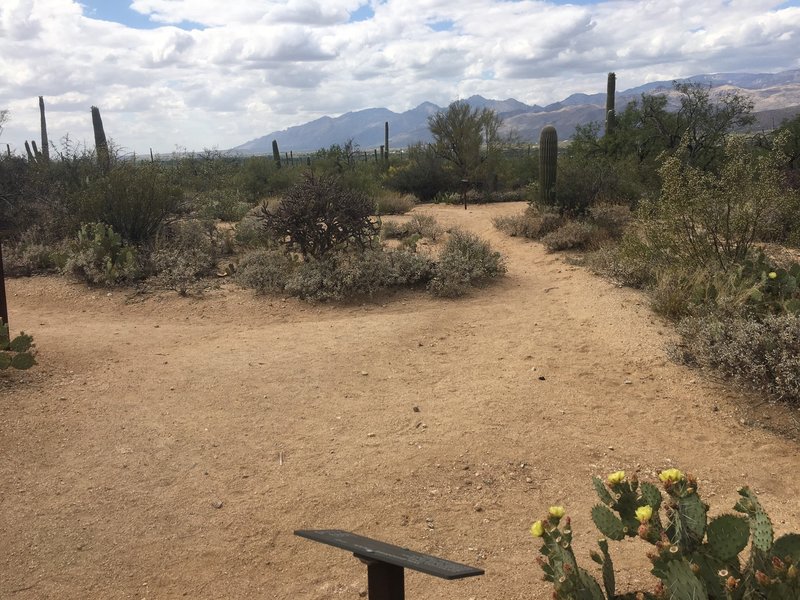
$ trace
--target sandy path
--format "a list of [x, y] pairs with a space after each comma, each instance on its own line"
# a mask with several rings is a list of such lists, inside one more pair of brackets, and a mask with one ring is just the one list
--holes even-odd
[[[520, 211], [518, 204], [460, 208], [428, 205], [419, 209], [446, 224], [460, 224], [491, 240], [507, 257], [509, 272], [504, 281], [454, 302], [410, 292], [361, 306], [333, 307], [262, 298], [230, 287], [195, 300], [168, 295], [131, 301], [50, 277], [9, 281], [12, 328], [33, 332], [41, 353], [36, 370], [0, 376], [0, 598], [359, 598], [367, 570], [349, 554], [292, 536], [297, 528], [342, 528], [485, 568], [486, 576], [452, 583], [410, 572], [405, 579], [408, 598], [543, 599], [551, 595], [533, 561], [537, 546], [526, 530], [550, 503], [564, 504], [573, 517], [578, 552], [585, 565], [596, 534], [588, 515], [594, 500], [589, 477], [621, 468], [648, 476], [669, 465], [695, 473], [715, 514], [733, 507], [737, 487], [748, 482], [760, 495], [779, 531], [800, 529], [799, 445], [764, 430], [740, 424], [739, 397], [697, 373], [669, 362], [663, 348], [670, 331], [652, 316], [636, 292], [617, 288], [531, 243], [499, 234], [491, 227], [491, 215]], [[644, 585], [643, 545], [618, 543], [623, 586]]]

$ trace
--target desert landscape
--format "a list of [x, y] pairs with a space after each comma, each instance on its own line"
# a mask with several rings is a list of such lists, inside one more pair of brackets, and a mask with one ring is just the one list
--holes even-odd
[[[442, 300], [412, 290], [353, 304], [309, 304], [293, 298], [258, 296], [231, 283], [199, 297], [183, 298], [171, 291], [142, 295], [123, 288], [93, 288], [58, 277], [15, 278], [7, 282], [11, 328], [33, 332], [39, 352], [35, 369], [0, 374], [0, 597], [23, 600], [49, 598], [136, 598], [346, 599], [366, 596], [366, 568], [347, 553], [293, 536], [294, 529], [340, 528], [485, 569], [485, 576], [451, 582], [407, 571], [406, 597], [434, 599], [546, 599], [553, 593], [535, 563], [539, 545], [528, 529], [553, 504], [563, 505], [573, 520], [576, 554], [585, 567], [597, 535], [588, 512], [596, 501], [590, 479], [621, 469], [653, 482], [661, 469], [675, 467], [696, 475], [712, 515], [731, 511], [739, 487], [749, 484], [772, 517], [777, 534], [795, 530], [800, 519], [797, 411], [736, 391], [708, 373], [674, 364], [666, 352], [676, 333], [651, 312], [641, 293], [600, 278], [560, 254], [548, 254], [540, 244], [502, 234], [492, 226], [492, 217], [519, 212], [525, 202], [472, 206], [423, 205], [411, 212], [429, 214], [446, 226], [459, 225], [490, 241], [507, 259], [508, 275], [460, 300]], [[621, 591], [652, 587], [642, 540], [612, 543]]]

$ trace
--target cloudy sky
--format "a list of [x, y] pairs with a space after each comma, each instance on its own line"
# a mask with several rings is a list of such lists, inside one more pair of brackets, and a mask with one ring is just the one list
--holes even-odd
[[650, 81], [719, 72], [773, 72], [800, 67], [800, 0], [82, 0], [0, 0], [0, 109], [8, 109], [11, 117], [0, 137], [0, 143], [21, 149], [25, 139], [38, 139], [38, 95], [46, 97], [50, 138], [56, 140], [68, 133], [72, 139], [92, 141], [90, 105], [100, 107], [107, 134], [126, 150], [168, 152], [177, 149], [228, 148], [268, 133], [317, 118], [370, 107], [386, 107], [400, 113], [427, 100], [440, 105], [475, 94], [500, 99], [512, 97], [530, 104], [554, 102], [574, 92], [604, 92], [606, 72], [614, 70], [619, 91]]

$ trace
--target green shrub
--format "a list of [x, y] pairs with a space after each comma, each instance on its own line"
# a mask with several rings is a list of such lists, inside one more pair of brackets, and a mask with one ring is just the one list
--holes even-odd
[[57, 271], [64, 268], [66, 262], [67, 252], [66, 245], [62, 242], [52, 243], [47, 233], [41, 225], [34, 225], [24, 231], [18, 240], [4, 250], [4, 263], [6, 274], [29, 276], [35, 273], [43, 273]]
[[426, 238], [435, 242], [440, 238], [444, 231], [433, 216], [422, 214], [414, 214], [411, 219], [405, 222], [386, 221], [382, 222], [381, 231], [383, 239], [402, 239], [417, 235], [418, 238]]
[[413, 209], [417, 202], [416, 197], [411, 194], [401, 194], [394, 192], [386, 191], [378, 196], [376, 203], [376, 214], [381, 215], [392, 215], [403, 214]]
[[201, 280], [214, 271], [218, 257], [222, 252], [225, 243], [223, 235], [218, 232], [214, 222], [192, 219], [172, 222], [163, 227], [157, 236], [150, 257], [150, 269], [154, 274], [148, 281], [155, 286], [176, 291], [181, 295], [185, 295], [190, 291], [198, 291], [202, 289]]
[[131, 247], [124, 244], [120, 235], [115, 232], [111, 226], [103, 223], [91, 223], [82, 225], [75, 241], [70, 244], [69, 254], [64, 268], [68, 273], [91, 284], [111, 285], [122, 282], [130, 282], [140, 276], [140, 269], [138, 264], [136, 251]]
[[662, 193], [657, 202], [644, 202], [640, 214], [643, 225], [643, 241], [649, 246], [653, 260], [664, 266], [680, 262], [693, 267], [727, 270], [746, 259], [757, 240], [763, 239], [768, 232], [766, 228], [776, 214], [783, 214], [792, 200], [784, 186], [782, 166], [786, 160], [777, 147], [767, 156], [757, 156], [748, 150], [743, 139], [731, 136], [726, 146], [726, 155], [718, 175], [688, 165], [684, 155], [685, 149], [667, 158], [660, 170], [663, 181]]
[[178, 209], [183, 199], [183, 191], [171, 184], [169, 176], [158, 163], [131, 164], [127, 163], [118, 163], [107, 175], [94, 180], [81, 194], [81, 205], [80, 212], [83, 222], [102, 222], [108, 224], [127, 241], [137, 244], [151, 240], [167, 217]]
[[412, 233], [408, 222], [402, 222], [383, 220], [381, 223], [381, 237], [384, 239], [402, 239], [411, 235]]
[[[739, 490], [739, 498], [733, 509], [740, 514], [725, 514], [712, 518], [708, 516], [709, 507], [698, 495], [698, 479], [671, 467], [658, 474], [667, 497], [653, 484], [639, 481], [636, 476], [626, 479], [624, 470], [610, 474], [605, 482], [595, 476], [592, 483], [600, 500], [591, 510], [593, 522], [602, 535], [598, 542], [600, 552], [590, 551], [590, 558], [602, 568], [600, 582], [588, 571], [579, 566], [572, 546], [573, 524], [562, 506], [551, 506], [546, 516], [531, 526], [531, 534], [542, 541], [538, 563], [544, 574], [544, 580], [552, 583], [554, 600], [609, 600], [622, 599], [661, 600], [793, 600], [800, 597], [800, 534], [790, 533], [776, 539], [771, 521], [759, 502], [757, 495], [746, 487]], [[658, 581], [650, 591], [636, 591], [620, 594], [617, 589], [615, 571], [608, 540], [621, 541], [627, 538], [639, 538], [649, 549], [647, 555], [652, 565], [651, 573]]]
[[755, 390], [765, 392], [776, 398], [800, 405], [800, 316], [796, 314], [766, 315], [758, 320], [733, 316], [721, 317], [713, 315], [686, 318], [678, 324], [678, 329], [682, 337], [682, 343], [674, 353], [681, 361], [714, 369]]
[[289, 190], [275, 209], [271, 210], [267, 205], [263, 206], [261, 217], [272, 235], [290, 248], [299, 251], [306, 260], [311, 258], [320, 259], [328, 254], [352, 247], [362, 250], [372, 246], [379, 230], [379, 224], [371, 219], [374, 206], [366, 195], [344, 188], [336, 176], [324, 175], [316, 176], [313, 172], [305, 173], [303, 180]]
[[620, 244], [616, 246], [605, 246], [587, 256], [587, 264], [593, 271], [624, 285], [636, 288], [643, 288], [655, 282], [656, 278], [652, 263], [649, 258], [649, 248], [641, 242], [637, 236], [624, 236]]
[[13, 339], [10, 338], [9, 327], [0, 318], [0, 372], [9, 368], [21, 370], [27, 370], [36, 364], [35, 357], [35, 349], [32, 337], [22, 332]]
[[428, 288], [433, 295], [443, 297], [457, 297], [465, 294], [471, 286], [498, 276], [506, 272], [505, 263], [500, 253], [493, 251], [488, 243], [469, 232], [456, 229], [452, 231], [437, 261], [433, 278], [430, 282]]
[[200, 192], [193, 200], [198, 216], [203, 219], [217, 219], [224, 222], [239, 222], [252, 207], [237, 190], [227, 189], [216, 189]]
[[584, 250], [597, 241], [598, 229], [592, 225], [584, 221], [574, 220], [568, 220], [564, 225], [542, 237], [541, 241], [549, 251], [558, 251], [571, 249]]

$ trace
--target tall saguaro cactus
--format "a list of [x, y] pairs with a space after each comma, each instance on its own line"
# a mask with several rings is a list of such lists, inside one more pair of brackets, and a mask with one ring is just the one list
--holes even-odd
[[555, 205], [556, 195], [557, 160], [558, 156], [558, 140], [556, 128], [548, 124], [541, 131], [539, 145], [539, 169], [540, 203], [543, 205]]
[[388, 120], [385, 124], [385, 136], [384, 134], [385, 142], [384, 146], [385, 156], [385, 160], [387, 168], [389, 164], [389, 125]]
[[47, 132], [44, 101], [42, 96], [39, 96], [39, 106], [40, 112], [41, 132], [42, 156], [45, 163], [49, 162], [50, 157], [49, 154], [49, 145]]
[[613, 132], [615, 124], [615, 92], [616, 76], [614, 72], [610, 72], [608, 75], [607, 87], [606, 110], [605, 131], [605, 135], [609, 135]]
[[277, 168], [280, 169], [281, 167], [281, 158], [277, 140], [273, 140], [272, 145], [273, 157]]
[[99, 109], [93, 105], [91, 108], [92, 119], [95, 141], [95, 147], [98, 163], [103, 172], [107, 172], [110, 167], [110, 155], [102, 120]]

